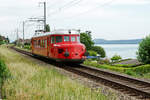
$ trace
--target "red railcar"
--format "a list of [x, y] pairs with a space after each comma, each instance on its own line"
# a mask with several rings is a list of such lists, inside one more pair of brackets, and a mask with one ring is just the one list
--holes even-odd
[[78, 62], [80, 63], [84, 61], [85, 59], [85, 47], [84, 45], [80, 43], [80, 35], [78, 34], [72, 34], [71, 31], [54, 31], [56, 32], [42, 33], [38, 34], [33, 37], [31, 41], [32, 47], [32, 52], [34, 55], [38, 55], [47, 57], [53, 59], [57, 61], [66, 62]]

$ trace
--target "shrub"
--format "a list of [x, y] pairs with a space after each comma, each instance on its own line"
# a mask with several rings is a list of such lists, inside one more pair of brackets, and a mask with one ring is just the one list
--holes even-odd
[[24, 48], [30, 50], [31, 50], [31, 46], [29, 45], [24, 45]]
[[148, 36], [140, 42], [137, 54], [137, 59], [141, 62], [145, 64], [150, 64], [150, 36]]
[[97, 52], [90, 50], [88, 51], [89, 55], [90, 56], [97, 56]]
[[132, 70], [138, 74], [142, 74], [149, 73], [150, 71], [150, 65], [141, 65], [143, 66], [136, 67], [132, 69]]
[[132, 67], [130, 68], [137, 66], [134, 64], [116, 64], [113, 66], [119, 67], [123, 67], [128, 68]]
[[111, 58], [112, 62], [118, 61], [122, 59], [121, 56], [117, 55], [115, 55]]
[[105, 50], [100, 46], [92, 46], [92, 48], [91, 49], [96, 52], [103, 58], [106, 56]]
[[4, 41], [0, 41], [0, 45], [4, 44], [5, 42]]
[[99, 64], [110, 64], [110, 60], [107, 58], [103, 59], [101, 59], [99, 60]]
[[136, 73], [131, 70], [126, 70], [125, 73], [126, 74], [133, 76], [136, 76]]
[[8, 69], [7, 69], [5, 64], [4, 61], [3, 62], [0, 58], [0, 82], [3, 82], [1, 81], [5, 79], [9, 76], [9, 72]]

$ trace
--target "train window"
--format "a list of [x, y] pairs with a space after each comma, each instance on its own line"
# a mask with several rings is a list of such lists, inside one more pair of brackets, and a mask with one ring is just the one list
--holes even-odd
[[45, 40], [45, 48], [47, 48], [47, 40]]
[[50, 38], [47, 39], [48, 47], [49, 45]]
[[33, 43], [34, 47], [36, 47], [36, 40], [34, 40]]
[[43, 43], [42, 46], [44, 49], [45, 44], [43, 39]]
[[41, 39], [40, 47], [42, 47], [43, 41]]
[[35, 43], [36, 41], [35, 46], [37, 48], [38, 41], [36, 39]]
[[56, 36], [56, 43], [62, 42], [62, 36]]
[[71, 36], [71, 41], [73, 42], [77, 41], [75, 39], [75, 36]]
[[77, 42], [80, 42], [80, 38], [81, 37], [77, 36]]
[[36, 39], [35, 43], [36, 41], [35, 45], [36, 49], [38, 45], [38, 41]]
[[70, 41], [69, 40], [69, 36], [64, 36], [64, 42]]
[[55, 37], [53, 35], [51, 38], [51, 43], [55, 43]]
[[39, 39], [38, 41], [38, 46], [40, 49], [40, 43], [41, 43]]

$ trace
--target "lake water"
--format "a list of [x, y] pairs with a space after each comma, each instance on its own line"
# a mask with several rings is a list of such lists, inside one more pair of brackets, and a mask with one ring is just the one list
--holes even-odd
[[110, 58], [116, 54], [121, 56], [123, 59], [131, 58], [135, 59], [133, 58], [136, 58], [136, 52], [138, 49], [138, 44], [97, 44], [95, 45], [100, 46], [104, 48], [106, 53], [106, 55], [109, 59]]

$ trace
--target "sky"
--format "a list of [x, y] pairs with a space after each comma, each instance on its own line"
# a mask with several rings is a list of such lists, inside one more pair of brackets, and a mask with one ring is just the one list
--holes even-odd
[[[45, 0], [47, 4], [47, 24], [49, 24], [51, 28], [51, 30], [58, 29], [80, 29], [81, 31], [85, 31], [87, 30], [92, 31], [92, 37], [93, 39], [98, 38], [110, 40], [134, 39], [136, 39], [143, 38], [148, 35], [149, 35], [150, 31], [150, 0]], [[0, 35], [8, 36], [11, 40], [15, 40], [16, 38], [16, 33], [18, 28], [19, 37], [22, 38], [22, 24], [24, 20], [25, 22], [25, 38], [31, 38], [34, 34], [34, 30], [37, 29], [37, 23], [33, 22], [28, 22], [29, 18], [39, 17], [43, 17], [43, 4], [38, 2], [44, 2], [44, 0], [1, 0], [0, 3]]]

